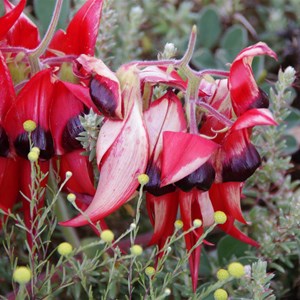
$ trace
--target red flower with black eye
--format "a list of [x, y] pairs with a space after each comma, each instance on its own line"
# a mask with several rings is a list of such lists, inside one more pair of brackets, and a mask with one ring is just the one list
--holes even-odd
[[[100, 172], [100, 176], [95, 196], [85, 212], [85, 214], [92, 222], [96, 222], [105, 217], [129, 200], [135, 192], [139, 184], [137, 178], [138, 175], [144, 172], [148, 158], [148, 137], [143, 123], [141, 107], [141, 96], [137, 71], [134, 67], [127, 70], [119, 70], [119, 77], [122, 96], [122, 101], [128, 105], [125, 116], [123, 120], [113, 120], [107, 119], [101, 129], [98, 140], [97, 147], [97, 159]], [[81, 226], [90, 223], [84, 215], [80, 215], [73, 219], [60, 224], [66, 226]]]

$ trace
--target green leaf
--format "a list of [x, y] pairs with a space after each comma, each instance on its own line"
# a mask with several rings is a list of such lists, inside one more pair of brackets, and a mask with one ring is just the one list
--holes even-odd
[[[52, 13], [54, 10], [56, 0], [34, 0], [33, 4], [34, 6], [34, 10], [38, 20], [40, 26], [39, 27], [43, 35], [46, 32], [52, 17]], [[63, 0], [63, 3], [58, 23], [57, 28], [60, 28], [65, 29], [66, 27], [70, 11], [70, 0]]]
[[227, 51], [228, 55], [227, 60], [228, 58], [228, 62], [232, 62], [236, 56], [243, 48], [247, 46], [248, 42], [248, 35], [247, 30], [243, 27], [239, 25], [234, 25], [229, 28], [226, 31], [224, 35], [221, 40], [221, 47]]
[[198, 37], [199, 45], [210, 49], [217, 44], [221, 31], [221, 27], [220, 20], [219, 16], [215, 7], [211, 6], [210, 6], [203, 9], [198, 22], [198, 28], [199, 32]]
[[285, 124], [286, 124], [288, 129], [300, 125], [300, 110], [296, 108], [290, 107], [289, 109], [290, 113], [285, 120]]
[[217, 246], [218, 261], [221, 266], [226, 264], [230, 262], [234, 258], [239, 258], [245, 256], [246, 251], [249, 250], [249, 245], [246, 244], [230, 236], [224, 236], [219, 242]]
[[282, 137], [284, 139], [286, 143], [286, 147], [283, 152], [284, 155], [291, 155], [297, 151], [298, 151], [299, 147], [298, 143], [294, 136], [290, 135], [286, 135]]
[[215, 68], [216, 66], [214, 57], [210, 50], [206, 48], [201, 48], [196, 51], [195, 52], [193, 56], [193, 62], [196, 66], [196, 67], [200, 69], [209, 68]]
[[200, 266], [199, 273], [204, 276], [207, 277], [208, 277], [208, 275], [212, 273], [212, 267], [210, 261], [210, 259], [207, 254], [205, 250], [203, 248], [201, 251]]

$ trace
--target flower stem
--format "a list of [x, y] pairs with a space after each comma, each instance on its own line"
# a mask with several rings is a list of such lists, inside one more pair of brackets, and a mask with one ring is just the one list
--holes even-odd
[[59, 18], [63, 1], [64, 0], [57, 0], [53, 14], [47, 31], [43, 39], [39, 45], [34, 49], [33, 49], [29, 55], [29, 59], [31, 67], [32, 74], [34, 74], [40, 70], [40, 64], [39, 57], [44, 54], [55, 32]]
[[211, 106], [208, 104], [200, 100], [196, 100], [196, 102], [195, 102], [197, 105], [202, 107], [221, 122], [227, 126], [231, 127], [233, 124], [233, 122], [226, 117]]

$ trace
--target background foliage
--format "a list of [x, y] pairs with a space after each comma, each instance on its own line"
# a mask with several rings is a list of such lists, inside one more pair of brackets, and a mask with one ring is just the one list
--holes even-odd
[[[115, 70], [123, 63], [130, 60], [155, 58], [162, 53], [166, 43], [173, 43], [177, 49], [176, 56], [180, 57], [185, 49], [192, 25], [196, 24], [198, 28], [197, 48], [193, 60], [194, 68], [225, 68], [241, 49], [258, 41], [265, 41], [278, 55], [278, 62], [260, 58], [255, 61], [255, 76], [270, 96], [273, 114], [281, 126], [255, 130], [254, 140], [263, 158], [263, 165], [248, 181], [244, 189], [243, 209], [246, 213], [246, 219], [252, 224], [242, 229], [261, 244], [260, 249], [254, 249], [215, 230], [210, 239], [216, 246], [206, 246], [202, 254], [200, 271], [201, 283], [196, 295], [191, 294], [191, 286], [182, 236], [178, 231], [170, 243], [165, 260], [159, 272], [152, 278], [145, 276], [145, 268], [153, 264], [153, 257], [156, 249], [146, 248], [141, 256], [125, 255], [95, 237], [88, 227], [75, 230], [71, 234], [57, 226], [57, 202], [67, 197], [53, 188], [48, 191], [49, 207], [43, 213], [47, 226], [41, 224], [42, 233], [38, 259], [30, 261], [24, 228], [12, 226], [14, 216], [6, 225], [0, 236], [1, 241], [0, 252], [0, 298], [12, 300], [12, 290], [17, 291], [19, 287], [11, 281], [15, 264], [30, 264], [36, 268], [35, 280], [43, 283], [34, 291], [38, 299], [120, 299], [130, 291], [132, 299], [138, 299], [143, 295], [148, 299], [162, 299], [168, 297], [169, 288], [172, 292], [170, 299], [213, 299], [212, 293], [217, 287], [226, 286], [233, 299], [300, 299], [300, 225], [299, 150], [300, 103], [297, 77], [300, 66], [300, 7], [297, 0], [282, 1], [278, 0], [251, 1], [227, 0], [204, 1], [199, 0], [189, 1], [106, 0], [104, 7], [97, 47], [97, 56]], [[126, 224], [129, 229], [122, 238], [126, 249], [133, 231], [129, 228], [135, 214], [136, 201], [132, 201], [107, 219], [108, 223], [117, 236], [122, 235]], [[34, 0], [28, 2], [27, 11], [45, 33], [55, 1]], [[249, 275], [240, 280], [231, 278], [225, 282], [218, 281], [215, 276], [217, 269], [226, 267], [233, 260], [237, 260], [248, 266]], [[65, 0], [58, 27], [64, 28], [69, 18], [84, 1]], [[55, 247], [68, 236], [76, 237], [70, 242], [77, 247], [71, 257], [59, 257]], [[150, 225], [144, 216], [144, 208], [142, 204], [139, 226], [140, 241], [150, 230]], [[19, 291], [20, 299], [26, 298], [26, 290]], [[287, 68], [290, 64], [295, 69]]]

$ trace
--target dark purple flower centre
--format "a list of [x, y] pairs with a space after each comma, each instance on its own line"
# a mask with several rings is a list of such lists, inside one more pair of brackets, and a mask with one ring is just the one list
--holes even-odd
[[214, 181], [215, 177], [215, 171], [211, 163], [207, 162], [201, 166], [196, 170], [192, 173], [175, 183], [175, 185], [185, 192], [189, 191], [195, 187], [200, 190], [206, 191], [210, 188]]
[[242, 182], [249, 178], [261, 164], [261, 159], [259, 154], [253, 144], [248, 144], [239, 155], [234, 156], [229, 159], [223, 166], [222, 174], [223, 182], [231, 182], [229, 181], [238, 182]]
[[90, 83], [90, 95], [92, 100], [101, 113], [105, 116], [110, 118], [114, 118], [115, 116], [115, 111], [117, 107], [117, 101], [114, 94], [112, 90], [105, 81], [101, 80], [98, 75], [98, 77], [93, 78]]
[[63, 131], [62, 138], [62, 145], [65, 150], [69, 152], [78, 149], [82, 148], [80, 141], [76, 139], [81, 132], [85, 130], [82, 126], [78, 115], [70, 119], [66, 125]]
[[268, 108], [269, 106], [269, 100], [268, 96], [263, 90], [259, 88], [259, 94], [258, 96], [249, 108], [249, 109], [256, 108]]
[[0, 156], [5, 157], [7, 157], [9, 152], [9, 142], [8, 137], [3, 127], [1, 125], [0, 128]]
[[[36, 129], [32, 132], [31, 133], [31, 140], [33, 144], [33, 146], [38, 147], [40, 150], [40, 158], [43, 159], [47, 160], [51, 159], [54, 154], [54, 148], [53, 139], [51, 134], [50, 131], [46, 131], [41, 127], [38, 125]], [[27, 132], [23, 132], [18, 136], [14, 142], [14, 144], [16, 151], [18, 155], [27, 159], [27, 156], [30, 150], [29, 140], [28, 138], [28, 134]]]
[[161, 196], [168, 193], [175, 191], [176, 187], [172, 185], [171, 184], [163, 187], [160, 187], [161, 183], [161, 170], [152, 163], [149, 163], [147, 168], [146, 173], [149, 177], [149, 182], [145, 185], [144, 190], [149, 192], [150, 193], [155, 196]]

